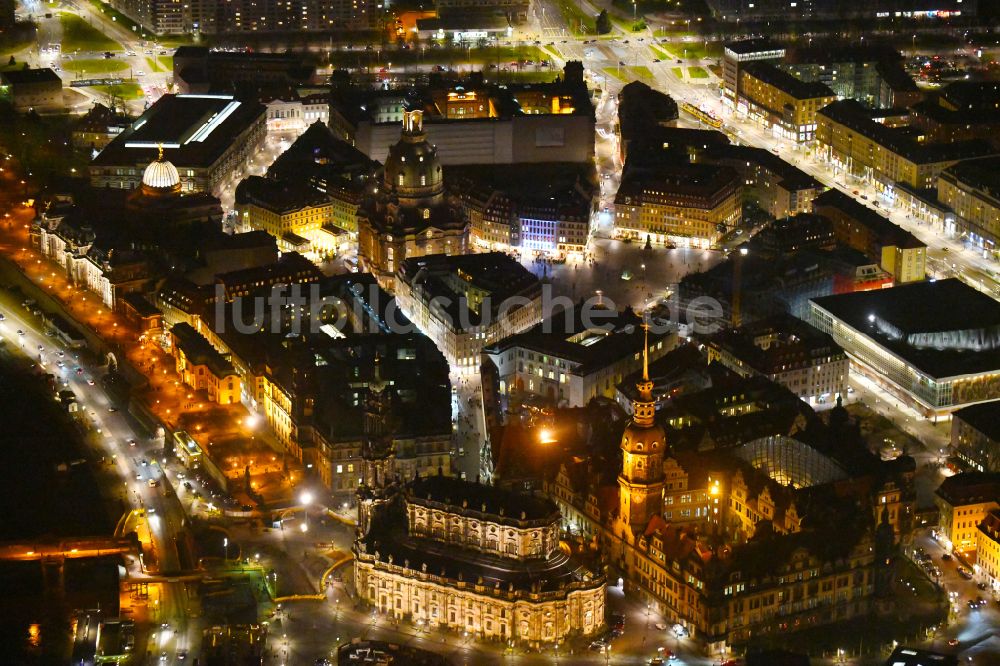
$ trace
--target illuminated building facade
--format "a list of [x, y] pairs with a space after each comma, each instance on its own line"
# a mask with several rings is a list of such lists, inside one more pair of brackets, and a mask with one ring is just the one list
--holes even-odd
[[1000, 306], [992, 299], [956, 279], [919, 282], [887, 289], [851, 293], [811, 299], [811, 324], [828, 333], [847, 352], [856, 369], [929, 418], [945, 417], [958, 408], [979, 402], [1000, 398]]
[[303, 183], [287, 183], [257, 176], [249, 176], [236, 187], [234, 209], [244, 228], [264, 230], [276, 238], [279, 248], [285, 251], [300, 250], [303, 244], [308, 248], [313, 238], [319, 238], [324, 226], [330, 227], [333, 220], [333, 202], [324, 194]]
[[382, 397], [387, 383], [373, 381], [366, 391], [361, 483], [358, 487], [358, 530], [354, 548], [354, 582], [358, 595], [378, 612], [434, 628], [445, 628], [466, 632], [479, 639], [534, 645], [558, 643], [570, 637], [593, 635], [604, 626], [605, 580], [574, 563], [559, 545], [559, 510], [551, 500], [437, 474], [417, 477], [403, 484], [396, 469], [389, 404]]
[[994, 254], [1000, 249], [1000, 175], [1000, 158], [986, 158], [959, 162], [941, 172], [937, 182], [937, 196], [939, 201], [952, 209], [955, 215], [955, 225], [950, 231], [966, 238], [974, 245]]
[[979, 526], [989, 513], [1000, 508], [1000, 473], [965, 472], [946, 478], [935, 493], [935, 504], [939, 511], [939, 539], [948, 550], [963, 553], [976, 552]]
[[396, 273], [408, 259], [430, 255], [462, 255], [468, 251], [468, 225], [460, 209], [446, 198], [442, 166], [435, 146], [430, 143], [423, 128], [423, 114], [419, 111], [406, 111], [403, 117], [404, 132], [386, 159], [381, 186], [368, 193], [359, 214], [358, 256], [361, 267], [374, 274], [382, 286], [392, 290], [396, 281]]
[[710, 248], [727, 232], [737, 227], [742, 219], [742, 182], [737, 173], [729, 167], [698, 164], [682, 164], [674, 166], [662, 166], [648, 171], [626, 170], [615, 198], [615, 234], [619, 237], [685, 247]]
[[231, 362], [223, 356], [189, 324], [180, 323], [173, 326], [170, 330], [171, 346], [176, 364], [176, 371], [185, 384], [196, 390], [205, 390], [210, 401], [222, 404], [239, 404], [241, 394], [240, 379]]
[[740, 86], [741, 82], [740, 69], [746, 63], [758, 61], [780, 61], [785, 55], [785, 48], [767, 39], [748, 39], [725, 44], [722, 63], [723, 75], [723, 82], [722, 91], [723, 103], [732, 108], [736, 108], [737, 100], [740, 96]]
[[987, 585], [989, 590], [995, 595], [1000, 593], [1000, 509], [993, 508], [989, 510], [977, 526], [976, 543], [976, 563], [974, 567], [975, 572]]
[[941, 171], [961, 160], [982, 157], [994, 152], [987, 142], [975, 140], [941, 144], [921, 143], [899, 129], [890, 127], [875, 120], [871, 112], [854, 100], [838, 100], [817, 111], [816, 139], [821, 157], [833, 163], [834, 167], [872, 184], [879, 190], [892, 198], [896, 182], [915, 190], [934, 188]]
[[[608, 311], [596, 316], [595, 321], [601, 327], [589, 328], [584, 326], [579, 308], [568, 308], [526, 331], [503, 339], [483, 349], [484, 373], [495, 376], [499, 393], [504, 399], [515, 401], [534, 397], [546, 399], [562, 406], [582, 407], [596, 397], [614, 398], [617, 385], [627, 376], [641, 369], [641, 348], [643, 336], [638, 328], [642, 321], [629, 311], [621, 312]], [[652, 360], [659, 359], [676, 345], [676, 333], [656, 333], [651, 336], [650, 355]]]
[[820, 82], [803, 82], [791, 74], [767, 62], [751, 62], [741, 66], [736, 109], [770, 129], [778, 136], [802, 143], [813, 141], [816, 130], [816, 112], [837, 98], [832, 90]]

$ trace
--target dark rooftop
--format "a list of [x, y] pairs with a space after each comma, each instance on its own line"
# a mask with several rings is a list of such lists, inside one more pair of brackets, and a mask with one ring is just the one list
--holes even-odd
[[0, 79], [4, 80], [10, 85], [18, 85], [47, 82], [61, 84], [61, 78], [50, 68], [39, 68], [37, 69], [16, 69], [0, 72]]
[[729, 351], [735, 357], [757, 372], [768, 375], [784, 370], [813, 364], [818, 357], [837, 356], [844, 357], [844, 352], [834, 341], [831, 336], [788, 314], [781, 314], [754, 322], [737, 329], [728, 329], [713, 336], [710, 341], [710, 346]]
[[924, 164], [974, 158], [993, 154], [997, 152], [985, 141], [977, 140], [930, 144], [918, 143], [916, 139], [900, 129], [889, 127], [874, 120], [870, 111], [857, 101], [850, 99], [846, 99], [833, 102], [822, 108], [817, 113], [868, 138], [917, 164]]
[[450, 505], [458, 509], [467, 504], [467, 510], [480, 512], [494, 516], [499, 522], [505, 519], [526, 521], [558, 519], [558, 508], [553, 501], [544, 496], [508, 490], [500, 487], [462, 480], [456, 477], [440, 475], [431, 475], [415, 479], [407, 485], [408, 499], [415, 502], [432, 501]]
[[748, 39], [731, 42], [724, 44], [725, 48], [737, 54], [743, 55], [780, 49], [784, 49], [783, 46], [765, 38], [758, 38], [756, 39]]
[[766, 61], [751, 61], [741, 66], [741, 71], [782, 91], [799, 100], [826, 97], [834, 98], [835, 94], [829, 87], [820, 82], [808, 82], [802, 81], [791, 74]]
[[[513, 347], [524, 347], [533, 351], [578, 363], [577, 367], [567, 368], [569, 373], [584, 375], [603, 368], [623, 358], [634, 356], [642, 351], [644, 336], [641, 327], [642, 319], [629, 309], [619, 312], [612, 310], [593, 313], [590, 325], [604, 328], [604, 331], [586, 327], [583, 318], [584, 307], [572, 307], [560, 311], [545, 321], [522, 333], [510, 336], [485, 349], [483, 353], [500, 353]], [[649, 338], [650, 344], [655, 345], [658, 340], [668, 337], [666, 333], [653, 333]]]
[[318, 207], [330, 204], [330, 198], [302, 181], [280, 181], [259, 176], [249, 176], [240, 182], [236, 189], [235, 198], [236, 205], [254, 205], [280, 215], [294, 212], [307, 208]]
[[1000, 399], [968, 406], [953, 413], [953, 418], [964, 422], [993, 441], [1000, 441]]
[[140, 164], [144, 166], [156, 158], [158, 143], [163, 145], [166, 159], [178, 167], [207, 167], [215, 163], [230, 146], [239, 134], [256, 122], [263, 122], [266, 108], [256, 101], [239, 101], [224, 95], [179, 95], [167, 94], [162, 97], [139, 117], [131, 126], [115, 138], [92, 162], [97, 166], [114, 166], [126, 164]]
[[852, 220], [874, 232], [883, 245], [894, 245], [901, 248], [912, 248], [925, 247], [925, 244], [908, 231], [891, 222], [888, 218], [840, 191], [835, 189], [831, 189], [816, 196], [813, 201], [813, 210], [822, 215], [825, 208], [836, 209]]
[[992, 157], [978, 160], [970, 160], [959, 162], [946, 169], [944, 173], [945, 177], [951, 176], [957, 180], [974, 188], [984, 191], [995, 199], [1000, 200], [1000, 157]]
[[813, 298], [812, 302], [852, 328], [871, 338], [931, 377], [944, 378], [1000, 369], [1000, 303], [955, 278], [943, 280], [918, 282], [892, 288]]
[[996, 502], [1000, 501], [1000, 473], [976, 472], [963, 472], [945, 479], [937, 489], [936, 494], [953, 506], [965, 505], [992, 501]]
[[188, 323], [177, 323], [169, 330], [177, 345], [184, 353], [192, 364], [205, 365], [218, 377], [236, 374], [232, 363], [221, 354], [200, 334]]

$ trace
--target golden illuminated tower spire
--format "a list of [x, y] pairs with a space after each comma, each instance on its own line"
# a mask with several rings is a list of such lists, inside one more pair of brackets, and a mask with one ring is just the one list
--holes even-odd
[[642, 379], [647, 382], [649, 378], [648, 371], [648, 334], [650, 326], [647, 321], [641, 325], [644, 330], [643, 364], [643, 374]]
[[655, 404], [652, 393], [653, 383], [649, 378], [648, 361], [648, 334], [650, 326], [647, 321], [642, 324], [644, 331], [643, 356], [643, 371], [641, 380], [636, 384], [638, 396], [633, 402], [633, 423], [641, 427], [652, 427], [655, 415]]
[[163, 155], [164, 155], [162, 142], [157, 144], [158, 146], [158, 156], [157, 161], [163, 161]]

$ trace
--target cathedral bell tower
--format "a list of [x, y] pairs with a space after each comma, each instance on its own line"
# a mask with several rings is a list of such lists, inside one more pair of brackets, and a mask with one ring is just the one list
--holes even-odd
[[391, 498], [395, 483], [394, 450], [390, 420], [391, 394], [389, 390], [389, 383], [381, 378], [381, 358], [376, 354], [374, 365], [374, 378], [369, 382], [364, 404], [363, 436], [361, 454], [362, 480], [357, 492], [358, 498], [358, 515], [357, 528], [362, 535], [367, 533], [371, 524], [372, 516], [378, 506], [386, 504]]
[[662, 512], [662, 492], [664, 481], [663, 461], [665, 445], [665, 430], [655, 422], [655, 402], [652, 395], [653, 383], [649, 378], [648, 365], [648, 324], [643, 324], [644, 338], [642, 379], [637, 383], [638, 396], [632, 403], [632, 418], [622, 436], [622, 471], [618, 478], [620, 534], [630, 543], [644, 531], [652, 517]]

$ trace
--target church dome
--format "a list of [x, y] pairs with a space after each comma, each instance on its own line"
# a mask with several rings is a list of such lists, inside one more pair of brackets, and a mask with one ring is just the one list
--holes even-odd
[[384, 173], [385, 187], [399, 197], [401, 205], [419, 206], [434, 203], [442, 197], [444, 188], [442, 167], [435, 147], [428, 142], [422, 127], [422, 113], [418, 111], [404, 112], [404, 128], [399, 142], [390, 148], [385, 162]]
[[163, 159], [162, 150], [158, 159], [147, 166], [143, 174], [142, 183], [144, 190], [148, 190], [152, 193], [162, 193], [175, 192], [180, 190], [180, 178], [177, 170], [172, 163]]

